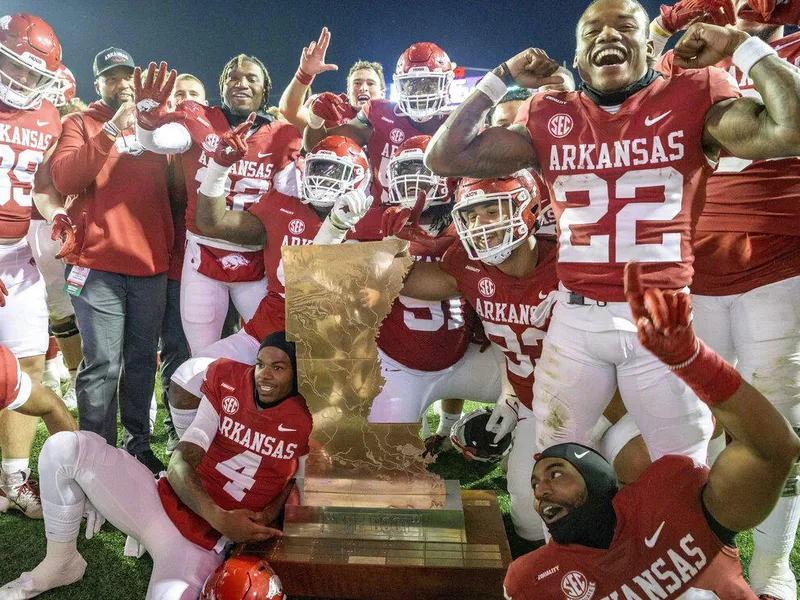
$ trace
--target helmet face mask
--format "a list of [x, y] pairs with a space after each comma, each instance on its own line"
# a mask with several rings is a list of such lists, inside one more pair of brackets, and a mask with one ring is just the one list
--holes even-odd
[[449, 88], [453, 78], [453, 71], [443, 72], [431, 72], [425, 67], [411, 67], [407, 73], [395, 74], [393, 83], [398, 96], [398, 105], [400, 112], [417, 122], [424, 122], [441, 113], [449, 100]]
[[[470, 259], [478, 260], [491, 265], [497, 265], [509, 258], [514, 249], [520, 245], [532, 231], [523, 215], [532, 203], [532, 195], [526, 190], [486, 193], [481, 188], [461, 194], [452, 212], [453, 222], [460, 239]], [[480, 213], [482, 222], [477, 221]]]
[[401, 152], [390, 160], [388, 166], [389, 200], [387, 204], [410, 208], [415, 205], [418, 191], [423, 191], [426, 195], [426, 207], [447, 203], [449, 195], [446, 179], [433, 174], [424, 164], [422, 151], [412, 151]]
[[495, 444], [494, 441], [495, 433], [485, 429], [492, 412], [492, 408], [479, 408], [461, 417], [453, 426], [451, 430], [450, 439], [453, 444], [464, 456], [468, 461], [475, 460], [482, 462], [496, 462], [511, 451], [512, 433], [508, 433]]
[[51, 28], [39, 18], [28, 14], [18, 14], [0, 17], [0, 101], [14, 108], [23, 110], [37, 108], [43, 99], [51, 98], [58, 83], [58, 70], [61, 58], [61, 47]]
[[322, 210], [330, 209], [338, 198], [345, 193], [361, 187], [368, 179], [368, 167], [366, 157], [356, 143], [340, 136], [329, 136], [317, 145], [305, 158], [304, 171], [302, 186], [302, 201]]

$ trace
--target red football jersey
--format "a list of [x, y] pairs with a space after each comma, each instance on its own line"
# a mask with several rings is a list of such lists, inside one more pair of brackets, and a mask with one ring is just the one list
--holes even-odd
[[606, 111], [581, 92], [550, 92], [533, 96], [521, 109], [516, 120], [528, 128], [539, 162], [543, 180], [548, 184], [559, 237], [558, 275], [569, 289], [594, 300], [623, 302], [623, 267], [630, 259], [643, 263], [643, 278], [645, 286], [676, 289], [692, 283], [692, 232], [705, 198], [705, 183], [712, 170], [701, 146], [706, 112], [714, 103], [740, 95], [733, 81], [719, 69], [698, 69], [668, 78], [660, 78], [624, 102], [615, 115]]
[[[761, 161], [746, 160], [722, 155], [718, 168], [707, 184], [706, 203], [698, 221], [695, 242], [695, 274], [691, 292], [706, 295], [726, 295], [743, 293], [755, 288], [800, 274], [800, 228], [796, 225], [800, 219], [800, 158], [790, 158]], [[800, 64], [800, 31], [770, 43], [780, 57], [796, 66]], [[761, 99], [752, 80], [746, 77], [728, 59], [718, 64], [736, 80], [744, 95]], [[673, 64], [673, 55], [671, 51], [661, 57], [657, 68], [669, 76], [679, 71]]]
[[271, 333], [285, 329], [285, 281], [281, 253], [282, 246], [298, 246], [312, 244], [324, 220], [308, 204], [304, 204], [297, 198], [272, 190], [258, 203], [250, 208], [250, 212], [261, 220], [267, 233], [267, 240], [263, 249], [265, 271], [268, 283], [268, 293], [261, 302], [251, 320], [246, 323], [245, 331], [259, 341]]
[[[259, 408], [255, 400], [254, 375], [255, 367], [227, 359], [219, 359], [210, 365], [201, 389], [220, 417], [218, 431], [196, 471], [205, 490], [216, 504], [225, 510], [243, 508], [259, 512], [284, 489], [297, 470], [299, 458], [308, 453], [308, 442], [312, 427], [312, 417], [302, 396], [295, 395], [270, 408]], [[159, 492], [165, 509], [175, 525], [187, 539], [205, 548], [213, 548], [220, 536], [212, 527], [182, 503], [165, 478], [159, 481]]]
[[[385, 204], [389, 201], [388, 180], [388, 163], [397, 149], [407, 138], [423, 134], [407, 116], [395, 114], [396, 103], [383, 99], [374, 99], [366, 103], [361, 111], [372, 127], [372, 131], [367, 147], [367, 153], [371, 170], [372, 195], [374, 199], [374, 204]], [[446, 119], [447, 115], [439, 115], [432, 118], [433, 122], [441, 125]]]
[[692, 599], [719, 598], [729, 600], [757, 599], [743, 577], [737, 549], [725, 546], [711, 530], [702, 509], [701, 494], [708, 478], [709, 469], [684, 456], [667, 455], [651, 464], [634, 483], [622, 489], [613, 500], [618, 525], [610, 547], [606, 550], [571, 544], [563, 545], [552, 542], [512, 562], [505, 579], [505, 595], [512, 600], [529, 600], [545, 598], [566, 598], [572, 600], [622, 600], [631, 598]]
[[[287, 123], [275, 120], [261, 126], [247, 138], [249, 151], [233, 168], [226, 183], [227, 197], [227, 209], [232, 210], [246, 210], [254, 204], [273, 187], [273, 177], [297, 159], [302, 143], [300, 135], [295, 127]], [[188, 198], [186, 214], [186, 226], [189, 231], [199, 235], [195, 222], [198, 188], [204, 177], [205, 167], [213, 156], [219, 142], [219, 137], [231, 129], [221, 108], [204, 106], [192, 101], [185, 101], [178, 109], [186, 114], [186, 119], [182, 122], [191, 135], [193, 143], [182, 159]]]
[[31, 217], [34, 178], [46, 152], [54, 146], [61, 134], [62, 127], [60, 117], [56, 108], [49, 102], [44, 100], [39, 108], [32, 110], [21, 110], [12, 108], [0, 103], [0, 238], [23, 238], [28, 230]]
[[531, 409], [533, 397], [534, 367], [537, 359], [541, 356], [542, 344], [551, 316], [551, 303], [544, 305], [545, 310], [537, 309], [544, 299], [559, 286], [556, 271], [556, 242], [550, 239], [537, 237], [538, 261], [535, 271], [520, 279], [505, 274], [496, 267], [469, 259], [461, 243], [454, 243], [445, 254], [441, 264], [443, 270], [456, 279], [459, 289], [480, 318], [487, 338], [501, 350], [506, 358], [506, 373], [521, 403]]

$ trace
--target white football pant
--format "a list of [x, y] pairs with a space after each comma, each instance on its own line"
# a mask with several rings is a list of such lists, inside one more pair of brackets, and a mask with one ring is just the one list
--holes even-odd
[[206, 550], [185, 539], [164, 511], [152, 473], [125, 450], [109, 446], [104, 439], [92, 432], [58, 432], [46, 441], [39, 459], [40, 488], [47, 540], [69, 542], [77, 539], [86, 498], [112, 524], [124, 533], [140, 541], [151, 555], [154, 565], [147, 593], [147, 600], [196, 600], [207, 577], [224, 559], [224, 555], [214, 550]]
[[65, 265], [62, 260], [54, 258], [61, 249], [61, 242], [51, 240], [51, 226], [43, 220], [32, 220], [26, 237], [31, 249], [36, 265], [42, 276], [46, 287], [47, 301], [50, 319], [56, 321], [66, 318], [75, 314], [68, 294], [64, 291], [65, 279], [64, 273]]
[[25, 238], [10, 245], [0, 245], [0, 278], [8, 290], [5, 307], [0, 308], [0, 343], [10, 349], [17, 358], [23, 358], [45, 354], [48, 347], [48, 310], [45, 283], [39, 271], [33, 263], [31, 250]]

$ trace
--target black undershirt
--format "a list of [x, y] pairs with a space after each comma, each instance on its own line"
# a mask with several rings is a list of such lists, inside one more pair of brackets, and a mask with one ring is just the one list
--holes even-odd
[[709, 526], [712, 531], [724, 545], [734, 548], [736, 547], [735, 539], [737, 532], [731, 530], [719, 523], [711, 514], [707, 508], [701, 490], [701, 503], [704, 515]]

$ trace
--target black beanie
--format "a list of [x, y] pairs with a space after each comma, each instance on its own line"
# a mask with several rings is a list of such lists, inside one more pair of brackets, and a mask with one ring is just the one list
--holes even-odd
[[612, 501], [619, 488], [614, 470], [601, 454], [590, 448], [576, 443], [564, 443], [549, 447], [535, 457], [537, 462], [546, 458], [558, 458], [570, 463], [583, 477], [587, 491], [587, 500], [582, 506], [570, 510], [568, 514], [547, 526], [554, 540], [562, 544], [575, 543], [598, 548], [608, 548], [613, 537], [616, 525], [616, 516], [613, 509]]
[[293, 373], [293, 387], [287, 398], [298, 394], [298, 378], [296, 354], [296, 350], [295, 343], [287, 340], [285, 331], [278, 331], [270, 334], [262, 341], [259, 348], [259, 352], [266, 347], [274, 347], [279, 349], [286, 353], [290, 360]]

